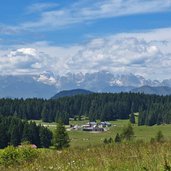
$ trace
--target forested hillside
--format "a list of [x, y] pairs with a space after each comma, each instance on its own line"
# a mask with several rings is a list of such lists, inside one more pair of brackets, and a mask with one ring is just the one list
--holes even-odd
[[81, 89], [74, 89], [72, 90], [65, 90], [58, 93], [56, 95], [52, 97], [52, 99], [56, 99], [64, 97], [68, 97], [78, 95], [83, 95], [92, 94], [93, 92], [87, 90]]
[[88, 117], [92, 121], [98, 119], [103, 120], [101, 121], [108, 120], [125, 119], [129, 118], [130, 113], [139, 112], [139, 125], [145, 124], [149, 125], [165, 123], [171, 123], [171, 96], [165, 96], [149, 95], [130, 93], [118, 93], [120, 94], [104, 93], [100, 94], [96, 94], [84, 95], [77, 95], [77, 96], [61, 98], [56, 100], [30, 99], [22, 100], [24, 99], [0, 99], [0, 114], [5, 116], [14, 115], [24, 119], [41, 119], [44, 121], [49, 122], [61, 120], [66, 124], [69, 124], [69, 118], [83, 115]]

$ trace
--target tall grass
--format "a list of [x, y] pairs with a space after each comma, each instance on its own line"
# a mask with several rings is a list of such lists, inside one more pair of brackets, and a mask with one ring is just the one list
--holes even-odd
[[[116, 170], [119, 171], [124, 171], [128, 170], [133, 171], [167, 171], [171, 170], [171, 142], [159, 143], [145, 143], [140, 141], [138, 142], [133, 142], [118, 144], [113, 144], [97, 146], [92, 146], [85, 148], [86, 147], [80, 148], [71, 148], [60, 151], [44, 149], [34, 149], [39, 151], [39, 156], [32, 160], [28, 162], [27, 161], [7, 166], [9, 171], [17, 170], [28, 171], [34, 171], [38, 170], [43, 171], [53, 170], [68, 171], [112, 171]], [[0, 170], [6, 170], [5, 166], [1, 164]]]

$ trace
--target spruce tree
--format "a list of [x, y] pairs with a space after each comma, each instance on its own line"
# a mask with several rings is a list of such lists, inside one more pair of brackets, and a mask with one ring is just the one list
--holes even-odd
[[108, 144], [108, 140], [105, 138], [103, 142], [104, 144]]
[[135, 117], [134, 113], [131, 113], [130, 118], [131, 119], [129, 119], [132, 124], [135, 124]]
[[11, 131], [10, 144], [14, 146], [16, 146], [20, 144], [21, 140], [20, 133], [18, 127], [18, 125], [14, 124], [12, 130]]
[[49, 114], [48, 110], [46, 106], [44, 106], [41, 114], [42, 120], [44, 122], [48, 122], [49, 121], [48, 118], [48, 114]]
[[70, 142], [68, 134], [66, 131], [65, 127], [62, 122], [61, 122], [57, 123], [57, 124], [54, 136], [54, 146], [57, 147], [55, 148], [59, 150], [64, 148], [69, 147], [69, 142]]
[[24, 125], [22, 137], [22, 141], [26, 141], [31, 143], [31, 138], [32, 140], [31, 136], [32, 137], [30, 129], [30, 126], [27, 121], [26, 123], [25, 121]]
[[108, 140], [108, 143], [112, 143], [113, 141], [114, 140], [110, 137]]
[[8, 141], [7, 130], [4, 124], [5, 123], [0, 123], [0, 149], [2, 149], [6, 147], [7, 145], [8, 147]]
[[158, 142], [164, 142], [164, 136], [162, 132], [163, 131], [158, 131], [156, 135], [155, 140]]
[[121, 142], [121, 138], [119, 134], [117, 132], [115, 139], [115, 143], [120, 143]]
[[126, 139], [124, 140], [129, 141], [133, 139], [134, 137], [134, 131], [132, 126], [131, 125], [130, 123], [127, 127], [124, 127], [121, 135], [122, 139]]
[[41, 147], [48, 148], [51, 144], [52, 137], [52, 133], [48, 128], [41, 126], [40, 125], [39, 131], [40, 143]]

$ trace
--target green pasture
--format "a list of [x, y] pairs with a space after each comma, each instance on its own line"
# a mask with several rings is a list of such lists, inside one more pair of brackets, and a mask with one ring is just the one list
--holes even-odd
[[[78, 131], [74, 130], [68, 131], [69, 136], [71, 140], [70, 144], [72, 148], [73, 147], [77, 147], [94, 146], [102, 144], [105, 138], [110, 138], [110, 137], [114, 139], [117, 133], [121, 133], [122, 130], [124, 126], [127, 126], [129, 122], [129, 120], [118, 120], [114, 121], [110, 121], [112, 124], [112, 126], [107, 129], [109, 130], [102, 132], [96, 132], [98, 133], [90, 132]], [[164, 125], [144, 126], [139, 126], [136, 124], [134, 124], [133, 127], [135, 134], [135, 140], [143, 140], [147, 142], [151, 140], [150, 139], [156, 135], [159, 130], [161, 130], [164, 136], [167, 140], [171, 140], [171, 125]], [[41, 124], [48, 127], [50, 130], [54, 131], [56, 127], [56, 123], [55, 122], [51, 123], [47, 123], [43, 122], [40, 120], [34, 120], [37, 124]], [[74, 120], [70, 121], [70, 124], [75, 125], [82, 125], [88, 122], [88, 120], [76, 121], [72, 121]], [[69, 128], [69, 126], [66, 126], [66, 128]], [[137, 122], [137, 117], [136, 120]]]

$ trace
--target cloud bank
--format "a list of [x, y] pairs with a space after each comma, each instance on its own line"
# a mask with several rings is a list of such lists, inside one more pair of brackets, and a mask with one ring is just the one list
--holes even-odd
[[[86, 43], [79, 45], [73, 45], [68, 47], [64, 47], [54, 46], [46, 42], [36, 42], [32, 44], [18, 45], [10, 51], [0, 51], [0, 67], [1, 75], [18, 74], [33, 74], [37, 75], [42, 73], [46, 71], [50, 71], [56, 75], [63, 75], [69, 72], [76, 73], [81, 72], [85, 73], [87, 72], [89, 73], [98, 71], [105, 70], [115, 73], [133, 73], [141, 75], [147, 78], [157, 79], [161, 79], [170, 78], [171, 68], [171, 35], [167, 34], [171, 32], [171, 28], [164, 28], [166, 29], [153, 30], [143, 33], [124, 33], [106, 37], [93, 39]], [[42, 77], [41, 79], [47, 79]], [[54, 80], [51, 80], [52, 83]]]

